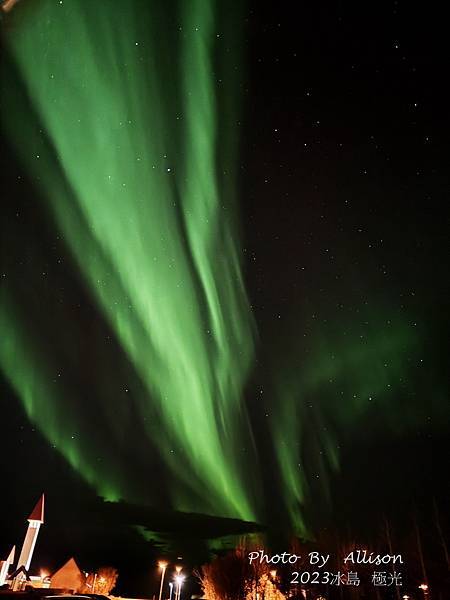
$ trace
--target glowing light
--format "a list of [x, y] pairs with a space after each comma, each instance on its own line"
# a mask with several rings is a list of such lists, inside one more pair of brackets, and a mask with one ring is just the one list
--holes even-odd
[[[127, 2], [116, 12], [106, 2], [97, 6], [78, 0], [54, 8], [53, 0], [43, 0], [30, 8], [9, 40], [38, 117], [39, 127], [52, 143], [30, 155], [33, 122], [25, 123], [23, 114], [17, 115], [11, 133], [31, 172], [38, 170], [43, 196], [95, 300], [143, 384], [131, 399], [148, 436], [148, 456], [158, 450], [175, 485], [169, 491], [173, 508], [252, 520], [256, 519], [255, 499], [260, 495], [248, 485], [245, 473], [250, 463], [257, 464], [250, 447], [243, 456], [239, 439], [252, 439], [241, 395], [253, 358], [253, 323], [242, 279], [235, 213], [235, 178], [236, 142], [236, 95], [238, 88], [235, 66], [227, 45], [217, 43], [214, 4], [197, 0], [180, 6], [180, 28], [187, 33], [171, 45], [172, 18], [162, 6], [152, 3], [144, 12], [138, 2]], [[13, 343], [24, 347], [20, 357], [1, 360], [4, 368], [31, 419], [77, 470], [107, 499], [147, 500], [152, 491], [132, 492], [137, 486], [119, 465], [98, 470], [95, 457], [104, 454], [93, 436], [70, 436], [67, 432], [83, 420], [74, 397], [70, 399], [51, 376], [37, 344], [23, 328], [19, 337], [14, 323]], [[221, 55], [225, 93], [219, 114], [216, 92], [216, 49]], [[122, 437], [109, 397], [99, 401], [109, 429]], [[145, 38], [148, 51], [143, 53], [134, 40]], [[168, 36], [161, 35], [161, 23], [167, 23]], [[228, 124], [221, 132], [219, 145], [218, 131], [221, 120]], [[23, 381], [23, 371], [29, 372], [28, 382]]]
[[165, 573], [168, 563], [167, 561], [158, 561], [158, 566], [161, 570], [161, 576], [159, 594], [159, 600], [162, 600], [163, 590], [163, 588]]
[[185, 578], [184, 576], [180, 575], [176, 575], [174, 579], [177, 585], [176, 586], [176, 600], [180, 600], [181, 590], [183, 582]]
[[6, 0], [2, 3], [1, 8], [4, 12], [9, 12], [19, 0]]
[[[111, 3], [75, 0], [56, 6], [53, 0], [30, 2], [6, 38], [23, 82], [4, 86], [2, 99], [9, 108], [5, 124], [31, 179], [38, 182], [40, 195], [113, 339], [135, 384], [126, 386], [127, 400], [119, 399], [117, 375], [110, 365], [98, 366], [99, 389], [89, 399], [89, 411], [73, 386], [55, 377], [56, 365], [64, 360], [76, 374], [81, 348], [62, 348], [64, 342], [47, 344], [45, 334], [15, 299], [13, 289], [3, 285], [0, 294], [0, 365], [33, 424], [103, 498], [155, 504], [168, 501], [172, 508], [264, 522], [258, 449], [262, 444], [278, 465], [278, 488], [291, 524], [298, 534], [305, 530], [304, 507], [314, 500], [311, 481], [320, 483], [320, 498], [328, 499], [330, 474], [339, 468], [339, 437], [361, 421], [374, 403], [387, 431], [403, 431], [423, 419], [422, 408], [415, 410], [404, 393], [394, 394], [394, 385], [403, 390], [408, 380], [404, 357], [413, 365], [417, 339], [406, 319], [385, 309], [369, 314], [363, 306], [357, 316], [364, 324], [364, 336], [349, 323], [318, 319], [308, 324], [308, 354], [302, 353], [304, 336], [292, 328], [293, 337], [300, 340], [273, 369], [276, 374], [270, 401], [271, 420], [262, 440], [252, 428], [242, 393], [253, 366], [255, 329], [243, 279], [236, 209], [236, 177], [239, 88], [239, 20], [220, 19], [221, 38], [215, 34], [219, 20], [214, 3], [201, 0], [179, 3], [179, 37], [173, 26], [174, 16], [162, 3], [122, 3], [120, 11], [111, 10]], [[149, 464], [157, 453], [167, 472], [167, 490], [155, 495]], [[142, 428], [139, 450], [134, 451], [132, 414]], [[77, 321], [64, 320], [65, 343], [75, 337]], [[90, 410], [102, 416], [94, 426]]]

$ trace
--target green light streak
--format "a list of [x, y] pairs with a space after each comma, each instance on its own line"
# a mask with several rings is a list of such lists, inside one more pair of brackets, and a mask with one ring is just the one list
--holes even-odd
[[[235, 518], [264, 521], [259, 502], [260, 474], [253, 433], [242, 399], [254, 355], [254, 327], [242, 278], [236, 214], [235, 173], [239, 95], [236, 21], [217, 29], [216, 3], [198, 0], [180, 3], [178, 12], [165, 9], [163, 3], [150, 3], [140, 12], [134, 2], [117, 4], [111, 0], [97, 2], [42, 0], [18, 5], [8, 41], [36, 114], [25, 111], [18, 91], [7, 87], [3, 97], [9, 113], [6, 126], [31, 176], [39, 183], [41, 194], [94, 299], [144, 386], [130, 400], [146, 430], [149, 452], [156, 446], [166, 466], [173, 508]], [[362, 331], [335, 318], [310, 330], [307, 355], [303, 336], [287, 357], [285, 339], [274, 384], [267, 438], [256, 441], [270, 446], [279, 467], [280, 490], [291, 523], [298, 534], [307, 534], [307, 506], [314, 502], [312, 478], [318, 476], [322, 495], [328, 499], [330, 475], [340, 467], [339, 443], [377, 409], [386, 428], [399, 435], [424, 418], [404, 393], [416, 353], [416, 336], [404, 319], [385, 319], [391, 310], [364, 316], [371, 326]], [[68, 461], [105, 499], [140, 501], [135, 482], [105, 432], [90, 430], [75, 393], [52, 381], [51, 365], [42, 340], [28, 332], [12, 296], [0, 295], [1, 366], [31, 420]], [[116, 416], [116, 397], [98, 399], [108, 418], [105, 430], [133, 441], [133, 433]], [[100, 454], [105, 462], [100, 472], [96, 462]], [[73, 439], [71, 430], [82, 432]]]
[[[27, 416], [44, 434], [50, 443], [61, 451], [71, 466], [77, 471], [82, 473], [87, 482], [94, 486], [105, 499], [112, 501], [119, 500], [126, 487], [124, 476], [118, 469], [117, 456], [115, 452], [104, 453], [103, 449], [108, 445], [108, 441], [99, 433], [98, 429], [92, 430], [76, 409], [77, 404], [67, 391], [62, 389], [56, 381], [51, 368], [45, 361], [23, 326], [23, 321], [17, 312], [11, 299], [4, 290], [0, 297], [0, 326], [2, 333], [2, 342], [0, 346], [0, 363], [9, 380], [11, 385], [21, 399]], [[102, 456], [101, 470], [109, 475], [105, 478], [99, 478], [99, 464], [95, 458]], [[89, 438], [89, 445], [85, 442]], [[81, 430], [83, 435], [78, 435]]]
[[[233, 205], [218, 192], [217, 139], [218, 120], [211, 62], [216, 38], [213, 3], [194, 1], [181, 17], [180, 32], [175, 32], [169, 18], [153, 6], [150, 16], [134, 12], [132, 2], [113, 11], [111, 3], [57, 2], [45, 0], [26, 13], [9, 41], [44, 130], [53, 144], [63, 176], [52, 167], [48, 150], [31, 151], [30, 132], [16, 117], [12, 134], [28, 166], [41, 180], [46, 199], [92, 291], [148, 390], [148, 397], [141, 399], [140, 408], [144, 420], [150, 404], [157, 406], [162, 427], [149, 427], [149, 436], [158, 436], [157, 444], [169, 468], [189, 487], [202, 483], [202, 491], [174, 489], [173, 502], [177, 509], [202, 511], [251, 520], [256, 514], [244, 480], [245, 466], [236, 440], [250, 436], [240, 398], [253, 355], [252, 326], [240, 271], [233, 221]], [[48, 397], [46, 414], [54, 410], [54, 402]], [[94, 480], [83, 465], [80, 470], [90, 482]], [[169, 27], [168, 36], [161, 35], [161, 27]], [[46, 431], [47, 438], [53, 439], [54, 431]]]
[[279, 401], [275, 406], [271, 431], [284, 489], [284, 497], [291, 521], [299, 535], [309, 534], [305, 527], [305, 507], [314, 501], [311, 483], [316, 477], [322, 500], [331, 501], [329, 487], [330, 475], [340, 468], [340, 448], [347, 435], [361, 426], [369, 438], [372, 434], [369, 423], [364, 420], [374, 409], [382, 418], [383, 426], [397, 434], [423, 421], [422, 411], [408, 402], [408, 385], [412, 366], [417, 360], [418, 349], [416, 333], [411, 325], [399, 318], [392, 323], [380, 314], [371, 313], [364, 320], [371, 323], [371, 327], [364, 327], [364, 336], [357, 326], [335, 323], [316, 327], [311, 336], [312, 347], [307, 360], [299, 358], [305, 355], [300, 346], [291, 353], [291, 362], [280, 367], [276, 387]]

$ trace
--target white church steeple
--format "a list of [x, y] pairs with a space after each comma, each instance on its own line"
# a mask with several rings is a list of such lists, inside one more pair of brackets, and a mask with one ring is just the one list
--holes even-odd
[[17, 565], [16, 569], [24, 567], [27, 572], [30, 566], [34, 550], [40, 527], [44, 522], [44, 494], [43, 494], [34, 508], [28, 519], [29, 524]]

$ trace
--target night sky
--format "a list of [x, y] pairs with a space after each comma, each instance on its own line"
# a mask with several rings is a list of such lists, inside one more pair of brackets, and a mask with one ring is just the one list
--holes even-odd
[[[158, 532], [170, 549], [193, 563], [206, 559], [207, 540], [262, 528], [277, 537], [294, 533], [307, 537], [337, 534], [375, 540], [385, 516], [393, 524], [399, 544], [407, 544], [413, 513], [429, 528], [433, 499], [443, 511], [449, 500], [446, 479], [449, 428], [448, 375], [448, 56], [444, 16], [438, 2], [415, 8], [410, 2], [356, 2], [220, 4], [210, 13], [201, 2], [186, 12], [183, 3], [133, 2], [126, 8], [104, 0], [93, 11], [80, 3], [23, 0], [2, 19], [2, 168], [1, 237], [0, 470], [2, 474], [0, 553], [22, 538], [25, 518], [43, 490], [47, 495], [47, 521], [38, 545], [48, 564], [57, 566], [72, 554], [91, 564], [120, 562], [123, 572], [139, 576], [158, 553], [141, 532]], [[126, 549], [127, 558], [117, 558], [119, 548]]]

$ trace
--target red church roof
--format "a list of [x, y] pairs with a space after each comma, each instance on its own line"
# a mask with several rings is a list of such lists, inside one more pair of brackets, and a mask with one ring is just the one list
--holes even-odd
[[44, 523], [44, 504], [45, 502], [44, 495], [43, 493], [40, 499], [39, 499], [28, 519], [28, 521], [37, 521], [41, 523]]

